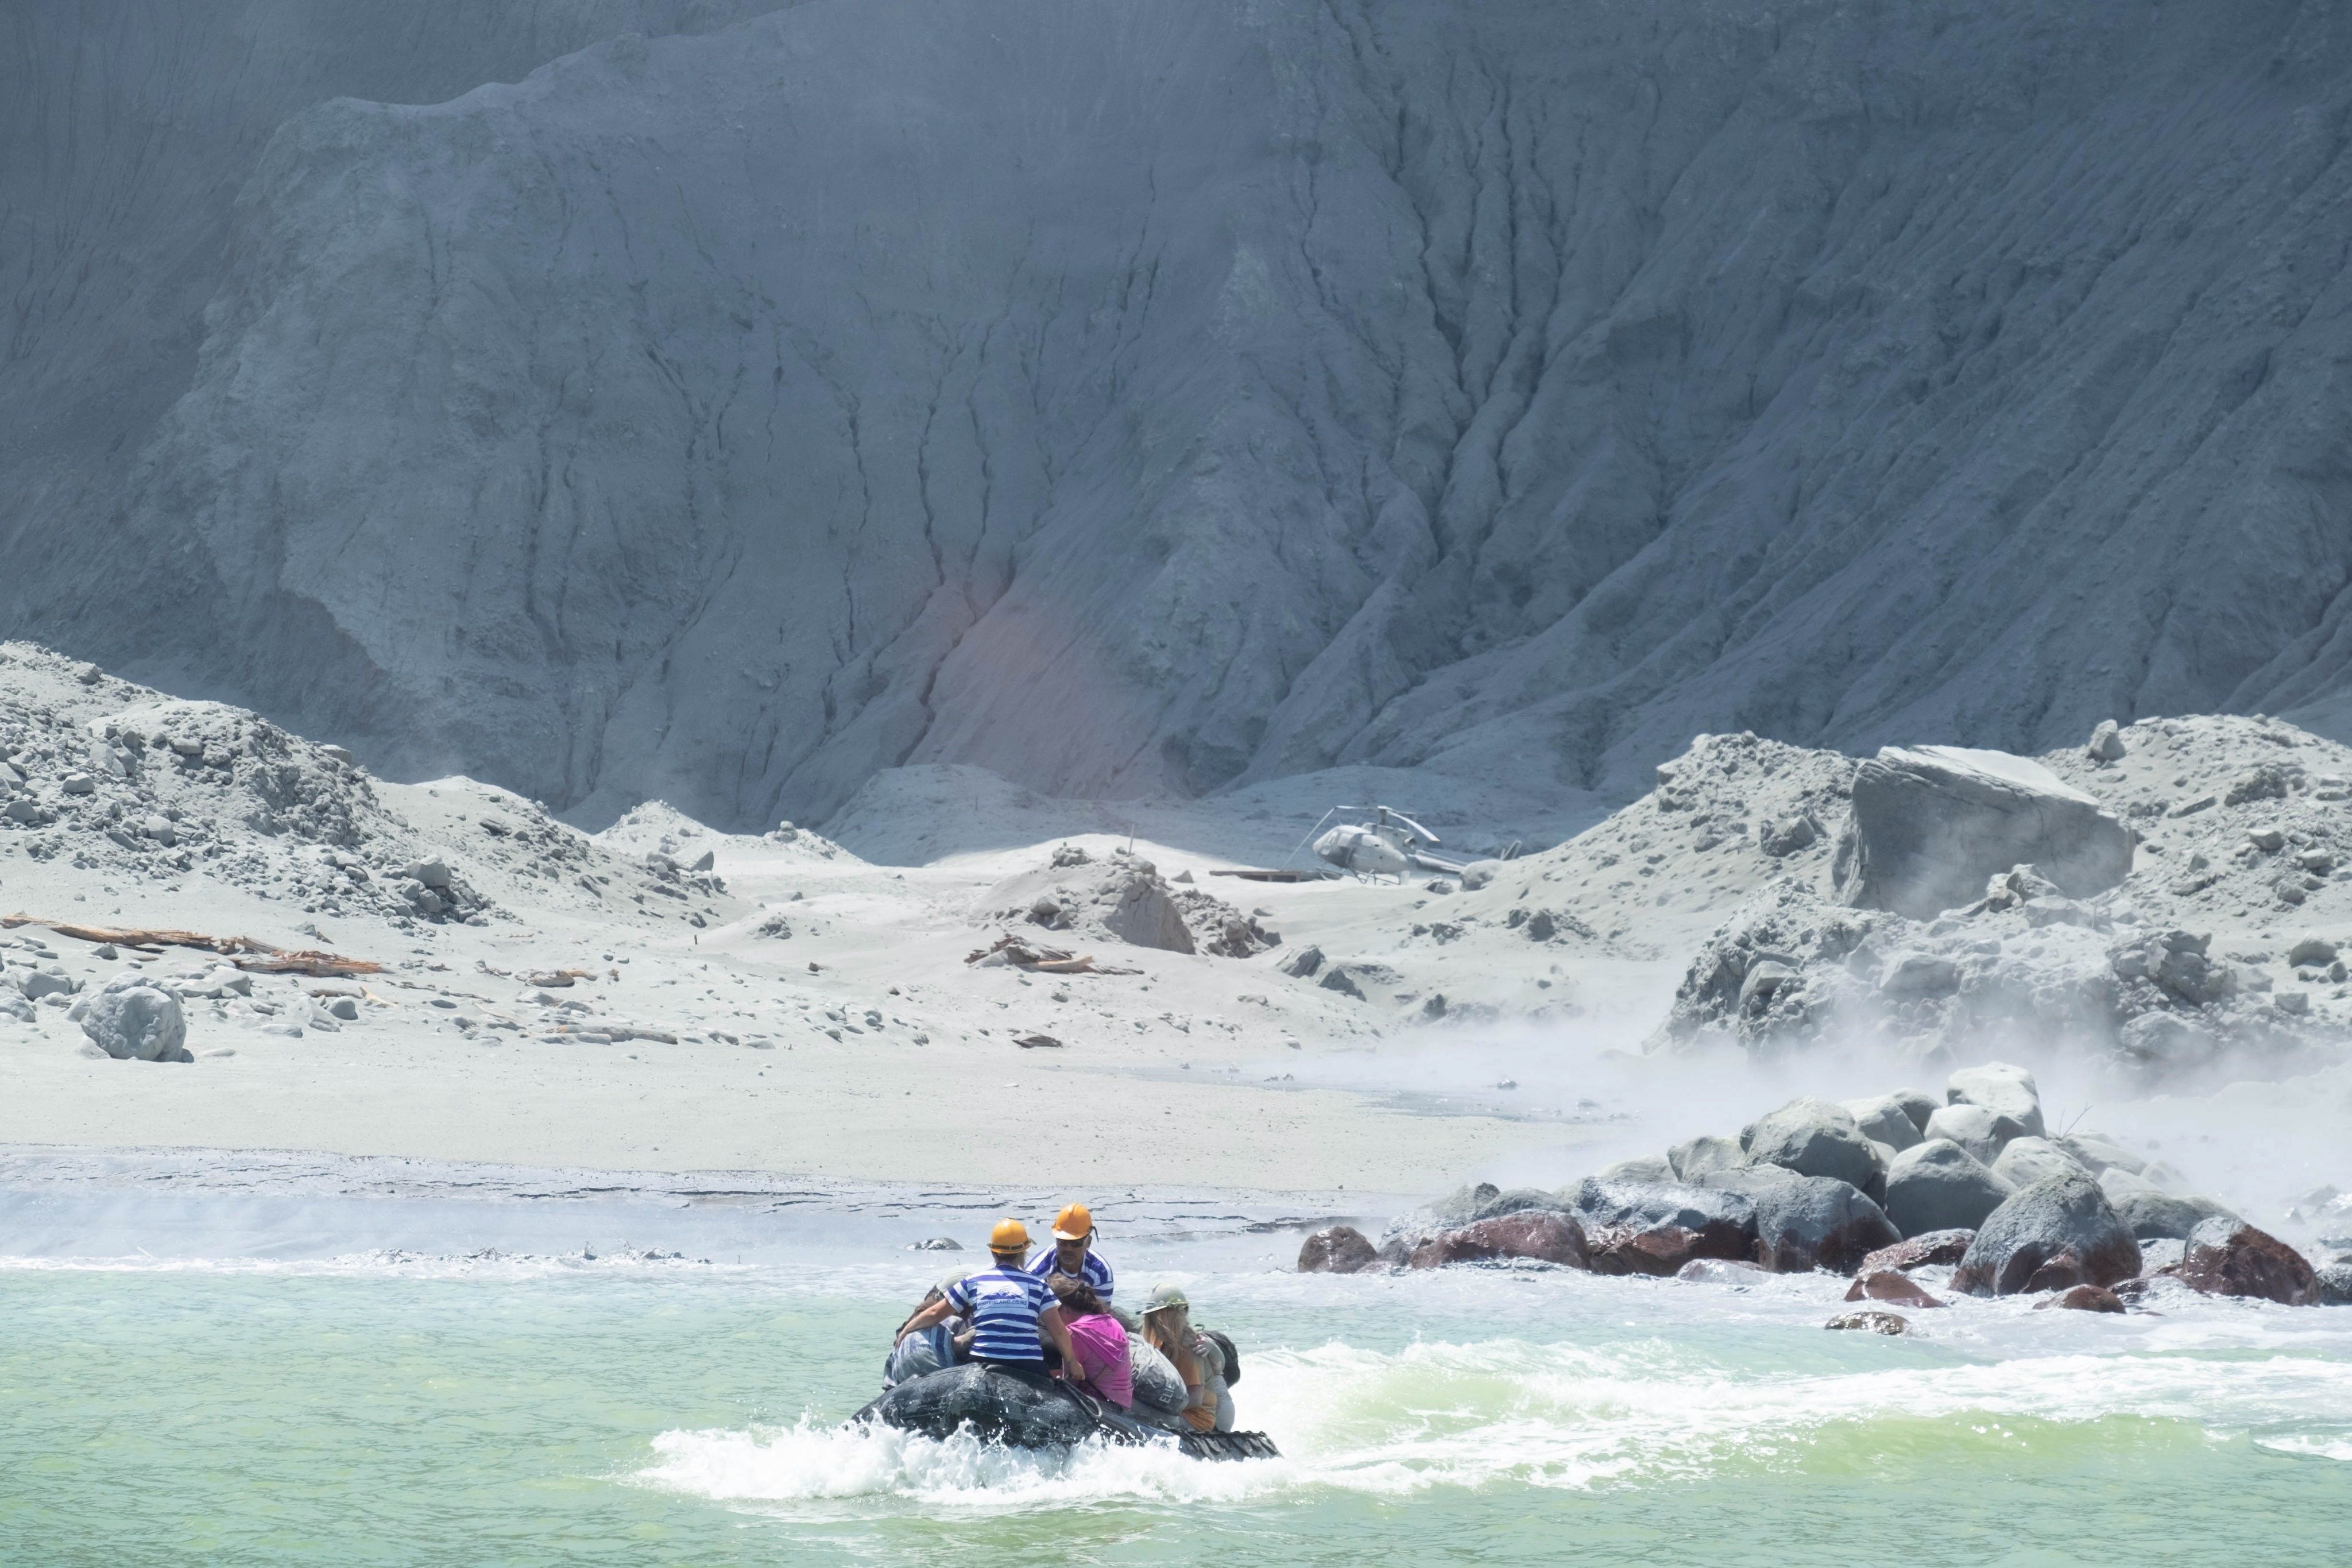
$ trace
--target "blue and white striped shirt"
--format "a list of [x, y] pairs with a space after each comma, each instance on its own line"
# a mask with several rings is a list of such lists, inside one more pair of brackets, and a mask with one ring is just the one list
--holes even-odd
[[[1089, 1249], [1084, 1257], [1080, 1271], [1081, 1277], [1105, 1304], [1109, 1304], [1113, 1299], [1114, 1281], [1112, 1269], [1100, 1255]], [[1027, 1271], [1043, 1279], [1057, 1271], [1057, 1249], [1049, 1248], [1027, 1266]]]
[[1042, 1312], [1058, 1303], [1042, 1278], [1021, 1270], [996, 1268], [964, 1279], [947, 1290], [946, 1299], [957, 1312], [971, 1315], [975, 1333], [971, 1353], [974, 1360], [1044, 1363], [1039, 1322]]

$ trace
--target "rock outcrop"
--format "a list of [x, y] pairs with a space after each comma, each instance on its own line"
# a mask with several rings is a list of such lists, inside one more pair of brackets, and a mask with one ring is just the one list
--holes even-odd
[[2260, 1298], [2286, 1305], [2321, 1305], [2323, 1291], [2311, 1263], [2294, 1249], [2267, 1233], [2234, 1218], [2206, 1220], [2190, 1234], [2182, 1260], [2166, 1271], [2204, 1294]]
[[1974, 1230], [2017, 1190], [2013, 1185], [1994, 1172], [1949, 1138], [1934, 1138], [1904, 1151], [1890, 1164], [1885, 1181], [1885, 1212], [1905, 1238], [1916, 1238], [1950, 1230]]
[[1356, 1273], [1372, 1266], [1377, 1260], [1377, 1249], [1368, 1238], [1352, 1227], [1340, 1224], [1311, 1234], [1303, 1244], [1296, 1265], [1300, 1272]]

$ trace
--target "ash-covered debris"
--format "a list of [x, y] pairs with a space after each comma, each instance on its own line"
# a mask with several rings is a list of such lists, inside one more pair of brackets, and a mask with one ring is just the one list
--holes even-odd
[[[2352, 751], [2272, 720], [2204, 716], [2102, 728], [2085, 747], [1976, 767], [1906, 768], [1907, 752], [1860, 765], [1877, 783], [1856, 789], [1837, 873], [1778, 878], [1740, 906], [1703, 945], [1653, 1046], [1727, 1039], [1755, 1050], [1798, 1044], [1835, 1031], [1885, 1038], [1937, 1061], [2018, 1040], [2065, 1041], [2141, 1073], [2191, 1071], [2247, 1050], [2289, 1065], [2346, 1023], [2347, 991], [2336, 946], [2352, 929], [2352, 893], [2343, 867], [2352, 856]], [[1966, 888], [1990, 852], [2028, 841], [2050, 862], [2014, 863]]]

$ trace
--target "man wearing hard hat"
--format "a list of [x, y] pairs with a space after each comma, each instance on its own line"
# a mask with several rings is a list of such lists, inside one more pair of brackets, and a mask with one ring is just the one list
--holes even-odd
[[1055, 1275], [1065, 1275], [1085, 1282], [1107, 1307], [1113, 1303], [1114, 1278], [1110, 1265], [1091, 1247], [1094, 1228], [1089, 1209], [1075, 1201], [1062, 1208], [1055, 1218], [1052, 1234], [1055, 1244], [1029, 1265], [1029, 1271], [1048, 1282]]
[[1043, 1278], [1024, 1269], [1031, 1239], [1021, 1221], [1008, 1218], [996, 1224], [988, 1241], [994, 1267], [950, 1285], [940, 1299], [918, 1312], [900, 1329], [900, 1341], [954, 1314], [970, 1315], [974, 1332], [971, 1354], [973, 1362], [1012, 1372], [1042, 1375], [1045, 1373], [1044, 1344], [1050, 1340], [1066, 1367], [1079, 1365], [1066, 1330], [1064, 1311]]

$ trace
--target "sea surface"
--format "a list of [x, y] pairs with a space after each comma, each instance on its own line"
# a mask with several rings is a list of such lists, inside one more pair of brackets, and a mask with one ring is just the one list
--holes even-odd
[[227, 1182], [112, 1171], [0, 1186], [0, 1563], [30, 1564], [1717, 1563], [2330, 1563], [2352, 1561], [2352, 1309], [2289, 1309], [2171, 1296], [2129, 1319], [1968, 1301], [1914, 1314], [1916, 1338], [1823, 1332], [1844, 1285], [1825, 1276], [1713, 1285], [1505, 1270], [1370, 1279], [1287, 1273], [1298, 1238], [1278, 1204], [1198, 1196], [1108, 1202], [1104, 1245], [1129, 1294], [1170, 1278], [1242, 1348], [1241, 1419], [1280, 1443], [1282, 1460], [1223, 1465], [1116, 1448], [1047, 1458], [841, 1427], [873, 1394], [889, 1331], [957, 1257], [908, 1247], [1053, 1196], [522, 1191], [513, 1182], [369, 1184], [303, 1170]]

